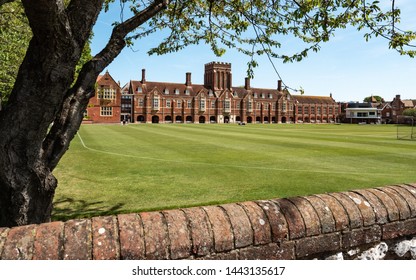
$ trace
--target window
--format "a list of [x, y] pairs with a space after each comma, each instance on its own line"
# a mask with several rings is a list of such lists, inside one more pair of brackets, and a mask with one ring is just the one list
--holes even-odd
[[164, 94], [168, 95], [169, 93], [169, 89], [165, 88], [164, 90]]
[[375, 116], [375, 112], [369, 112], [370, 117], [371, 116]]
[[317, 107], [317, 114], [321, 114], [321, 107]]
[[286, 108], [287, 110], [286, 105], [286, 101], [283, 101], [282, 104], [282, 111], [285, 112], [286, 112]]
[[200, 111], [205, 111], [205, 104], [206, 100], [201, 98], [199, 103], [199, 107]]
[[171, 107], [171, 100], [166, 100], [166, 107], [169, 108]]
[[153, 109], [157, 109], [158, 111], [159, 107], [159, 98], [160, 97], [156, 96], [153, 98], [152, 107]]
[[262, 103], [258, 102], [256, 104], [256, 109], [259, 110], [261, 109], [261, 104]]
[[182, 104], [181, 100], [177, 100], [177, 108], [181, 108], [182, 105], [180, 104]]
[[213, 100], [211, 102], [211, 108], [214, 109], [216, 108], [216, 102], [217, 101]]
[[190, 93], [189, 89], [186, 89], [185, 91], [185, 95], [190, 95]]
[[309, 106], [305, 106], [304, 108], [303, 106], [303, 110], [304, 114], [309, 114]]
[[315, 107], [312, 106], [310, 112], [311, 110], [311, 114], [315, 114]]
[[225, 100], [224, 103], [224, 108], [225, 112], [229, 112], [231, 111], [230, 104], [231, 103], [230, 100]]
[[139, 93], [142, 93], [143, 91], [142, 87], [139, 86], [137, 89], [138, 94]]
[[141, 97], [139, 100], [138, 98], [138, 105], [139, 107], [143, 107], [144, 105], [144, 101]]
[[357, 117], [368, 117], [368, 113], [366, 112], [358, 112], [357, 115]]
[[253, 103], [251, 99], [249, 99], [247, 103], [247, 110], [250, 112], [252, 112], [253, 108]]
[[236, 101], [236, 109], [238, 109], [239, 111], [240, 107], [240, 102], [238, 101]]
[[260, 98], [265, 98], [265, 96], [262, 92], [260, 95]]
[[272, 110], [275, 111], [276, 109], [276, 104], [274, 102], [272, 105]]
[[175, 89], [174, 91], [175, 95], [179, 95], [179, 89]]
[[192, 108], [192, 102], [193, 101], [189, 100], [187, 102], [187, 108]]
[[115, 99], [116, 95], [116, 91], [114, 89], [110, 88], [103, 88], [102, 87], [101, 92], [100, 98], [107, 99]]
[[269, 110], [269, 104], [267, 102], [264, 107], [265, 110]]
[[101, 107], [100, 110], [100, 116], [112, 116], [113, 114], [113, 107]]
[[331, 106], [329, 109], [329, 114], [333, 114], [333, 108]]
[[272, 97], [273, 99], [272, 94], [269, 93], [268, 96], [269, 99], [272, 99]]

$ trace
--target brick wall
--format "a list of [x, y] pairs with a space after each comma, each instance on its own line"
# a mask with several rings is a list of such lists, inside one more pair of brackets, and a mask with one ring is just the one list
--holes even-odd
[[11, 228], [0, 228], [0, 259], [313, 259], [343, 259], [416, 258], [416, 230], [416, 184], [404, 184], [379, 188], [270, 200], [245, 202], [221, 205], [133, 214], [127, 214], [33, 225]]

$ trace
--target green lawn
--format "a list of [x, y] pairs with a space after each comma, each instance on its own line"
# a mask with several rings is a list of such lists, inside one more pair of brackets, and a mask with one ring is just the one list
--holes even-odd
[[415, 162], [416, 154], [416, 141], [396, 141], [396, 127], [383, 125], [264, 125], [256, 124], [243, 126], [233, 125], [183, 124], [155, 125], [84, 125], [81, 129], [54, 173], [60, 182], [55, 197], [54, 219], [64, 220], [69, 218], [180, 207], [283, 197], [380, 186], [392, 184], [416, 182]]

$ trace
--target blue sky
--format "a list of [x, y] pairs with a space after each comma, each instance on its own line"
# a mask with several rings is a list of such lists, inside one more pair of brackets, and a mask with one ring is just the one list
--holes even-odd
[[[285, 84], [293, 88], [303, 88], [306, 95], [328, 96], [331, 92], [336, 101], [361, 101], [365, 97], [371, 95], [379, 95], [388, 100], [392, 100], [396, 94], [400, 94], [403, 99], [416, 99], [416, 60], [405, 56], [401, 56], [395, 51], [389, 49], [386, 39], [374, 38], [367, 43], [363, 37], [364, 33], [351, 28], [339, 32], [327, 43], [321, 45], [321, 50], [317, 53], [311, 53], [307, 58], [300, 62], [283, 64], [279, 59], [273, 61]], [[221, 57], [216, 57], [208, 46], [200, 45], [188, 47], [180, 52], [159, 56], [148, 56], [147, 51], [157, 43], [160, 36], [156, 35], [145, 40], [136, 41], [132, 49], [126, 47], [107, 69], [113, 77], [123, 85], [130, 80], [139, 80], [141, 76], [141, 69], [146, 69], [146, 77], [148, 81], [185, 82], [185, 72], [192, 72], [192, 83], [203, 84], [203, 78], [204, 64], [213, 61], [228, 62], [232, 64], [233, 86], [243, 86], [246, 75], [248, 57], [233, 50], [229, 50]], [[111, 23], [120, 19], [120, 12], [115, 4], [110, 12], [101, 14], [94, 29], [94, 38], [91, 46], [93, 54], [99, 52], [105, 45], [111, 33]], [[276, 88], [278, 77], [267, 57], [258, 57], [259, 66], [255, 69], [254, 78], [251, 82], [252, 87], [271, 88]], [[396, 0], [396, 4], [402, 9], [402, 20], [401, 27], [416, 30], [416, 2], [412, 0]], [[289, 36], [282, 42], [289, 48], [295, 48], [300, 45], [296, 40]], [[382, 5], [391, 5], [391, 0], [381, 0]]]

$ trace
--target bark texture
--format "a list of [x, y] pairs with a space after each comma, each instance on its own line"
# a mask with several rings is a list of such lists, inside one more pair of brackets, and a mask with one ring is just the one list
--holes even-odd
[[0, 226], [10, 226], [47, 222], [51, 215], [53, 198], [57, 185], [57, 181], [52, 172], [68, 148], [82, 121], [82, 116], [90, 98], [94, 95], [94, 88], [97, 77], [113, 60], [125, 46], [125, 36], [166, 7], [167, 1], [156, 1], [128, 20], [116, 26], [106, 47], [90, 61], [84, 65], [75, 83], [73, 79], [76, 65], [81, 55], [83, 48], [91, 33], [92, 28], [102, 7], [104, 0], [72, 0], [66, 8], [63, 0], [22, 0], [33, 33], [33, 37], [28, 48], [25, 58], [19, 70], [15, 85], [6, 108], [0, 112]]

